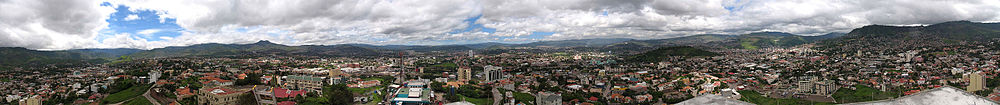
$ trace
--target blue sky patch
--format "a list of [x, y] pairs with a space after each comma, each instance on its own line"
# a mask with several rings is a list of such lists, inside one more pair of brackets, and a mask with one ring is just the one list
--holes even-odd
[[[130, 11], [128, 6], [121, 5], [117, 5], [116, 12], [111, 14], [109, 18], [105, 21], [109, 22], [108, 29], [102, 30], [102, 32], [112, 33], [116, 34], [123, 33], [128, 33], [138, 38], [145, 39], [149, 41], [156, 41], [165, 40], [159, 37], [174, 37], [179, 36], [184, 29], [176, 24], [176, 19], [170, 18], [166, 18], [161, 22], [160, 18], [155, 11], [149, 10], [142, 10]], [[102, 3], [101, 6], [115, 6], [108, 3]], [[146, 30], [146, 34], [142, 32]]]
[[495, 33], [496, 29], [494, 28], [490, 28], [486, 27], [485, 28], [483, 24], [474, 23], [483, 16], [481, 15], [481, 13], [480, 15], [479, 15], [463, 20], [464, 23], [465, 21], [467, 25], [468, 26], [463, 29], [457, 29], [451, 32], [449, 32], [449, 34], [453, 34], [471, 32], [482, 32], [491, 33], [489, 34]]

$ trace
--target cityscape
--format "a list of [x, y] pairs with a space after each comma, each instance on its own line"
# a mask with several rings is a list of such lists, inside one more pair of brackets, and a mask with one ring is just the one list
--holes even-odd
[[1000, 98], [1000, 1], [979, 0], [953, 1], [844, 1], [822, 0], [815, 1], [701, 0], [686, 1], [642, 0], [603, 1], [599, 0], [438, 0], [432, 1], [396, 0], [268, 1], [264, 0], [174, 1], [92, 0], [0, 0], [0, 40], [0, 105], [837, 105], [999, 105]]

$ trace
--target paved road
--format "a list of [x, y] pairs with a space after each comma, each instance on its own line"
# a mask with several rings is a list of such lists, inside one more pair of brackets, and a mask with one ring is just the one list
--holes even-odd
[[157, 101], [157, 100], [149, 95], [153, 88], [153, 87], [157, 87], [156, 86], [157, 85], [152, 86], [148, 89], [147, 90], [142, 96], [143, 96], [154, 105], [162, 105], [158, 102]]
[[499, 92], [497, 88], [493, 88], [492, 91], [494, 99], [493, 101], [493, 105], [501, 105], [501, 103], [503, 98], [502, 93]]

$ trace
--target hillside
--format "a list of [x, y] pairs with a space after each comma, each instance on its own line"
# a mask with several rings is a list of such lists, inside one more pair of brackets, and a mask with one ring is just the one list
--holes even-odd
[[721, 55], [721, 54], [704, 50], [689, 46], [676, 46], [674, 47], [664, 47], [638, 54], [629, 56], [626, 58], [628, 61], [645, 62], [658, 62], [673, 56], [693, 57], [714, 56]]
[[[832, 53], [852, 53], [858, 51], [901, 51], [932, 47], [944, 47], [958, 45], [965, 43], [985, 43], [988, 41], [994, 41], [1000, 39], [1000, 23], [981, 23], [965, 21], [954, 21], [924, 26], [900, 26], [870, 25], [855, 29], [843, 37], [824, 41], [819, 44], [821, 49], [826, 50]], [[866, 46], [864, 47], [856, 47], [858, 46]]]

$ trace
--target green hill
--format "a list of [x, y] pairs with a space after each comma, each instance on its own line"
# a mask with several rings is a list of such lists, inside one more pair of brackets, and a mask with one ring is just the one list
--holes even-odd
[[[852, 53], [858, 51], [904, 51], [914, 49], [933, 47], [944, 47], [956, 45], [963, 43], [985, 43], [992, 40], [1000, 40], [1000, 23], [982, 23], [966, 21], [954, 21], [924, 26], [900, 26], [870, 25], [855, 29], [843, 37], [823, 41], [819, 44], [821, 49], [826, 50], [832, 53]], [[866, 46], [864, 47], [856, 47], [858, 46]]]
[[673, 47], [666, 47], [660, 48], [642, 53], [626, 57], [629, 61], [644, 62], [657, 62], [662, 61], [667, 58], [673, 56], [696, 57], [713, 56], [722, 55], [714, 52], [707, 51], [692, 47], [688, 46], [677, 46]]

